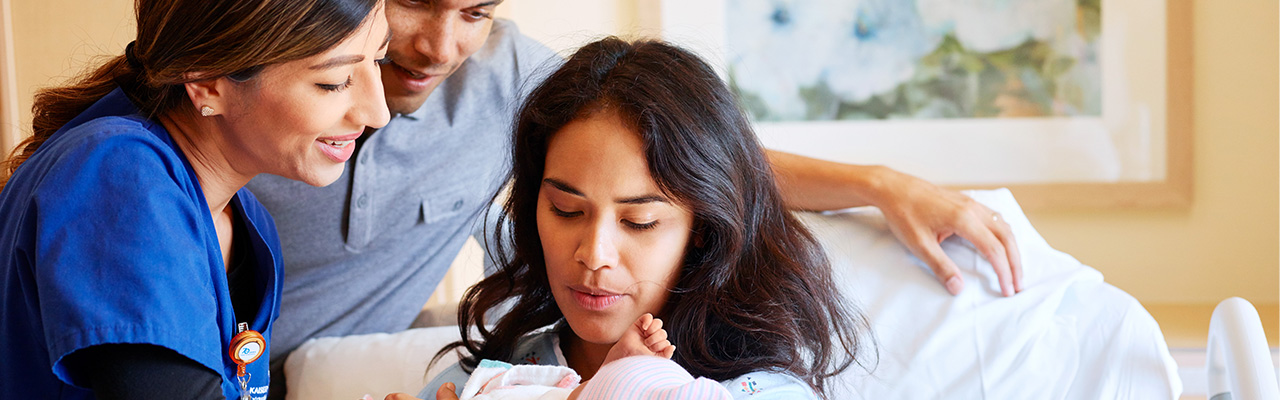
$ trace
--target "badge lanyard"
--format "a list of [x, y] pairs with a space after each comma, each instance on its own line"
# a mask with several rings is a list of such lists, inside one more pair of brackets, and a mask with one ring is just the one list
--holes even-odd
[[250, 400], [247, 385], [252, 376], [246, 370], [247, 365], [253, 362], [262, 355], [266, 345], [265, 339], [260, 333], [248, 329], [248, 323], [238, 323], [237, 328], [238, 334], [233, 337], [229, 351], [229, 355], [232, 361], [237, 364], [237, 380], [239, 384], [241, 400]]

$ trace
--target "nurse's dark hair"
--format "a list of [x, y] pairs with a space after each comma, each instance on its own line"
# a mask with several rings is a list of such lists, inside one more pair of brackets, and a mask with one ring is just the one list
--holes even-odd
[[117, 87], [121, 88], [142, 112], [149, 117], [171, 112], [196, 113], [196, 106], [189, 100], [183, 84], [206, 79], [226, 77], [238, 82], [251, 81], [265, 66], [304, 58], [327, 51], [355, 33], [381, 0], [136, 0], [135, 5], [137, 35], [132, 45], [126, 47], [125, 54], [115, 56], [75, 78], [67, 85], [40, 89], [34, 97], [32, 135], [18, 145], [0, 167], [0, 189], [14, 171], [60, 128]]
[[[707, 64], [690, 52], [662, 42], [646, 40], [631, 42], [611, 37], [584, 46], [530, 94], [516, 117], [512, 147], [511, 187], [497, 226], [487, 241], [499, 269], [467, 291], [457, 313], [462, 340], [443, 349], [433, 361], [453, 350], [464, 349], [470, 354], [460, 362], [470, 372], [481, 359], [509, 360], [520, 337], [563, 318], [550, 289], [536, 220], [538, 199], [550, 139], [567, 123], [599, 113], [614, 113], [640, 134], [650, 174], [665, 194], [693, 212], [693, 231], [677, 279], [661, 314], [676, 350], [673, 360], [694, 375], [725, 381], [753, 371], [780, 371], [799, 377], [823, 397], [828, 397], [828, 379], [856, 364], [869, 369], [864, 359], [869, 329], [865, 317], [842, 299], [834, 286], [830, 262], [811, 232], [785, 207], [769, 163], [746, 117], [725, 84]], [[488, 318], [507, 305], [512, 308], [493, 321]]]

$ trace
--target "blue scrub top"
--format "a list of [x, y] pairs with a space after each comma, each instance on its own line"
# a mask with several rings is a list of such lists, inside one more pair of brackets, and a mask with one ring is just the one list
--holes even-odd
[[[0, 348], [0, 384], [5, 398], [92, 399], [84, 374], [63, 363], [64, 356], [90, 346], [113, 343], [141, 343], [167, 347], [223, 375], [222, 390], [229, 399], [239, 397], [236, 367], [227, 354], [230, 341], [237, 331], [221, 250], [209, 210], [193, 169], [161, 124], [146, 118], [118, 88], [59, 130], [20, 167], [0, 193]], [[270, 326], [279, 313], [282, 265], [274, 220], [247, 189], [240, 189], [230, 204], [244, 223], [252, 246], [257, 277], [262, 303], [249, 329], [262, 333], [270, 343]], [[266, 398], [269, 347], [263, 356], [249, 366], [249, 392], [254, 399]]]

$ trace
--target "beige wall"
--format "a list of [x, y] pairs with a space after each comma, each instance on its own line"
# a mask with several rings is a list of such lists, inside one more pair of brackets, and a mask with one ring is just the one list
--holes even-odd
[[[1194, 2], [1194, 77], [1195, 197], [1191, 209], [1170, 211], [1033, 212], [1030, 219], [1051, 244], [1103, 272], [1108, 280], [1146, 303], [1215, 302], [1228, 296], [1240, 296], [1259, 304], [1280, 302], [1280, 115], [1280, 38], [1277, 2], [1272, 0], [1200, 1]], [[82, 68], [90, 55], [106, 53], [118, 54], [132, 33], [131, 0], [46, 0], [13, 2], [19, 88], [24, 121], [29, 121], [30, 96], [34, 88], [61, 80]], [[646, 19], [636, 11], [646, 0], [584, 1], [562, 0], [509, 0], [499, 8], [500, 14], [516, 18], [523, 31], [562, 50], [605, 33], [635, 33]]]
[[88, 66], [96, 56], [121, 54], [123, 48], [134, 36], [133, 0], [18, 0], [11, 2], [14, 34], [21, 130], [24, 136], [30, 134], [31, 104], [32, 96], [37, 88], [62, 83]]
[[498, 7], [497, 16], [515, 20], [523, 33], [538, 40], [550, 47], [565, 54], [580, 45], [605, 35], [624, 35], [644, 33], [656, 35], [656, 19], [646, 18], [645, 12], [654, 9], [648, 4], [656, 4], [657, 0], [595, 0], [591, 1], [573, 0], [508, 0]]
[[1258, 303], [1276, 303], [1280, 298], [1280, 148], [1278, 110], [1280, 106], [1280, 47], [1276, 1], [1235, 0], [1227, 1], [1196, 1], [1194, 7], [1194, 204], [1186, 211], [1040, 212], [1031, 214], [1032, 220], [1052, 245], [1101, 270], [1108, 280], [1145, 302], [1215, 302], [1229, 296], [1239, 296]]

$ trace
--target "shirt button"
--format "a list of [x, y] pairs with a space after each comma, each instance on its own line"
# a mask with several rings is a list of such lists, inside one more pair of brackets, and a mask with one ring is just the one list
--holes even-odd
[[359, 164], [362, 165], [366, 165], [368, 161], [368, 157], [359, 157]]
[[363, 208], [367, 206], [368, 200], [367, 195], [361, 195], [357, 201], [357, 208]]
[[457, 200], [453, 205], [452, 209], [455, 211], [459, 210], [463, 205], [465, 203], [461, 200]]

